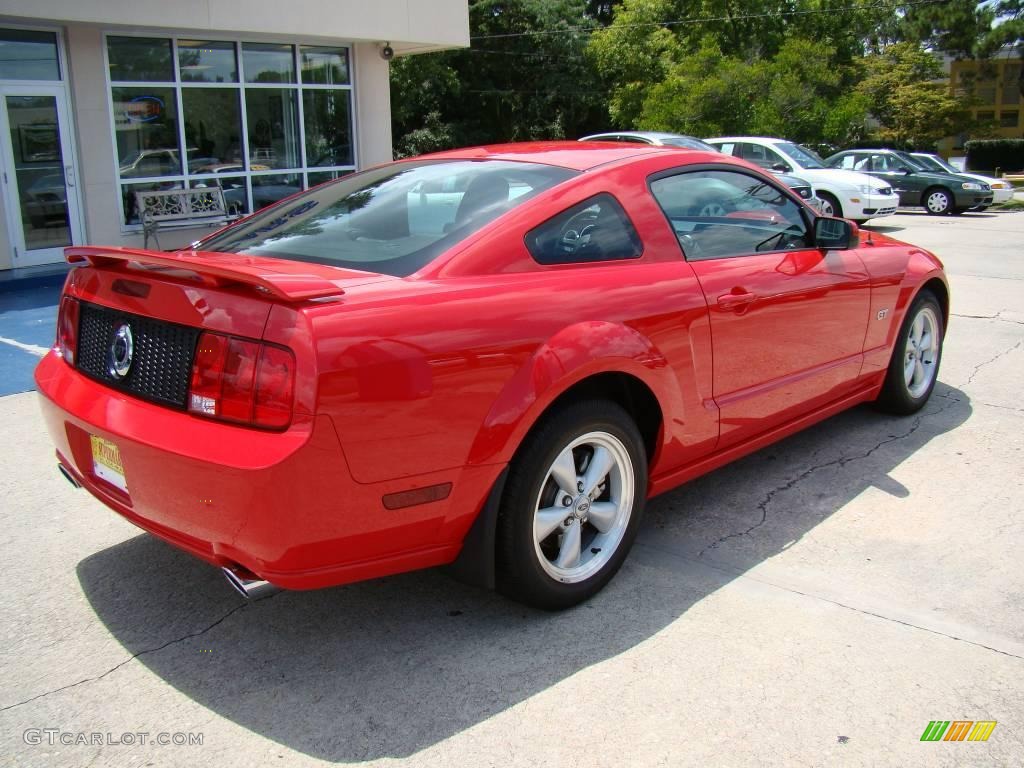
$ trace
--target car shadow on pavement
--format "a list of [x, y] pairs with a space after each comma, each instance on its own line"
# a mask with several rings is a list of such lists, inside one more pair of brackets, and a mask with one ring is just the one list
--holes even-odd
[[[908, 492], [888, 474], [933, 439], [960, 426], [972, 412], [967, 395], [940, 383], [926, 409], [913, 417], [893, 418], [861, 406], [651, 501], [634, 550], [611, 585], [589, 602], [562, 613], [542, 613], [456, 582], [437, 571], [426, 571], [321, 591], [285, 592], [248, 604], [236, 596], [216, 570], [144, 534], [81, 560], [77, 573], [86, 598], [114, 637], [156, 676], [211, 711], [269, 739], [314, 757], [341, 763], [408, 756], [487, 720], [585, 669], [634, 648], [685, 615], [691, 606], [789, 546], [871, 486], [902, 496]], [[566, 722], [587, 714], [585, 702], [566, 703]]]

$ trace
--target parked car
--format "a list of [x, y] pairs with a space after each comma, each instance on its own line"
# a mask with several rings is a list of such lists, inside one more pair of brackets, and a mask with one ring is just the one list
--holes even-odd
[[803, 146], [782, 139], [759, 137], [722, 137], [705, 140], [727, 154], [742, 158], [772, 172], [794, 174], [811, 182], [821, 203], [822, 214], [848, 218], [860, 222], [893, 214], [899, 202], [891, 187], [867, 175], [828, 168], [817, 154]]
[[927, 213], [934, 215], [959, 214], [971, 209], [990, 205], [992, 201], [992, 192], [988, 184], [961, 175], [927, 170], [907, 153], [894, 150], [880, 149], [850, 150], [832, 155], [826, 162], [830, 167], [861, 171], [891, 184], [898, 194], [901, 206], [912, 207], [924, 207]]
[[635, 143], [710, 151], [719, 151], [699, 138], [690, 136], [665, 132], [647, 131], [619, 131], [594, 134], [580, 138], [579, 141], [607, 141], [629, 143]]
[[[583, 137], [578, 141], [607, 141], [629, 143], [637, 143], [716, 152], [720, 152], [719, 148], [711, 145], [700, 139], [690, 136], [663, 132], [647, 131], [623, 131], [597, 134]], [[821, 207], [820, 200], [816, 197], [811, 183], [801, 178], [787, 174], [776, 173], [777, 177], [813, 206], [820, 211]]]
[[35, 370], [44, 418], [63, 474], [137, 526], [219, 567], [244, 595], [270, 586], [307, 590], [448, 563], [465, 578], [545, 609], [565, 608], [591, 596], [615, 574], [635, 539], [645, 500], [863, 401], [906, 415], [925, 405], [935, 384], [949, 309], [947, 283], [938, 258], [875, 232], [863, 247], [855, 224], [817, 214], [770, 174], [736, 158], [645, 146], [554, 142], [465, 149], [386, 164], [316, 187], [172, 253], [93, 245], [69, 247], [70, 272], [60, 304], [57, 343]]
[[[936, 154], [926, 153], [910, 153], [911, 157], [927, 170], [955, 174], [989, 185], [993, 194], [992, 204], [1004, 203], [1013, 198], [1014, 192], [1013, 185], [1003, 180], [983, 175], [961, 171]], [[983, 205], [973, 209], [981, 212], [989, 206]]]

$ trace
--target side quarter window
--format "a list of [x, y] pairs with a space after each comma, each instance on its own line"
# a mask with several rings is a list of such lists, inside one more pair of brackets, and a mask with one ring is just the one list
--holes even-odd
[[596, 262], [639, 258], [643, 251], [642, 243], [626, 212], [613, 196], [602, 192], [560, 213], [528, 232], [525, 237], [526, 246], [536, 262], [546, 265]]
[[724, 258], [767, 252], [792, 250], [810, 247], [813, 238], [800, 205], [775, 185], [757, 177], [732, 170], [703, 170], [686, 172], [655, 178], [650, 184], [651, 192], [668, 219], [688, 260]]

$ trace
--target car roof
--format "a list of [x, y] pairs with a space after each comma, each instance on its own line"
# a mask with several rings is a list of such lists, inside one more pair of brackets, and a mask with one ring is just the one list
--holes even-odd
[[715, 137], [702, 140], [708, 143], [721, 142], [728, 142], [745, 141], [771, 143], [798, 143], [789, 139], [774, 137], [742, 136], [727, 136], [725, 137]]
[[546, 141], [491, 145], [458, 149], [424, 155], [414, 159], [468, 159], [477, 160], [486, 159], [530, 162], [557, 166], [572, 170], [584, 171], [609, 163], [650, 154], [661, 154], [667, 151], [692, 152], [687, 150], [636, 144], [591, 143], [572, 141]]
[[688, 135], [656, 131], [640, 131], [624, 130], [622, 131], [607, 131], [582, 137], [580, 141], [598, 138], [605, 136], [631, 136], [641, 138], [661, 139], [666, 138], [677, 138], [681, 137], [688, 138], [697, 138]]

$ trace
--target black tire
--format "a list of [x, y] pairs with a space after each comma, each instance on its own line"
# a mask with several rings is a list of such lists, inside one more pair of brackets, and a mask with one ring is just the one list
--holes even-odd
[[921, 204], [929, 215], [947, 215], [953, 211], [954, 207], [954, 199], [952, 195], [948, 190], [938, 187], [933, 187], [925, 191], [922, 196]]
[[[839, 218], [843, 217], [843, 212], [842, 207], [837, 198], [830, 193], [818, 190], [817, 195], [822, 202], [822, 215]], [[826, 206], [832, 209], [831, 212], [827, 212]]]
[[[898, 333], [883, 386], [879, 396], [876, 401], [876, 405], [880, 410], [899, 415], [907, 415], [917, 412], [926, 404], [934, 388], [938, 376], [944, 339], [943, 313], [939, 303], [934, 294], [928, 289], [923, 289], [915, 298], [906, 315]], [[933, 357], [933, 366], [927, 386], [915, 392], [906, 380], [905, 369], [911, 351], [908, 345], [908, 339], [915, 321], [924, 312], [930, 313], [930, 322], [934, 324], [934, 331], [937, 337], [937, 345]]]
[[[549, 414], [534, 428], [520, 447], [512, 461], [500, 507], [497, 528], [497, 590], [511, 599], [545, 610], [559, 610], [571, 607], [589, 598], [605, 586], [624, 561], [636, 536], [647, 493], [647, 458], [642, 437], [634, 421], [622, 407], [608, 400], [586, 400], [567, 405]], [[559, 549], [566, 535], [561, 527], [554, 529], [541, 543], [535, 542], [535, 519], [539, 507], [555, 509], [558, 494], [563, 494], [549, 473], [559, 456], [581, 437], [595, 434], [608, 436], [621, 447], [621, 459], [629, 462], [631, 493], [630, 501], [619, 505], [626, 516], [615, 529], [619, 538], [610, 551], [603, 554], [596, 545], [600, 532], [585, 516], [586, 510], [577, 503], [564, 508], [568, 518], [582, 510], [578, 569], [585, 573], [589, 564], [598, 570], [576, 581], [561, 580], [550, 572], [557, 564], [547, 558], [543, 547]], [[585, 444], [571, 451], [577, 476], [596, 453]], [[596, 504], [610, 495], [613, 475], [608, 472], [598, 486], [604, 490], [589, 503]], [[610, 470], [625, 476], [627, 468]], [[627, 481], [620, 479], [617, 486], [623, 488]], [[576, 502], [584, 501], [584, 494], [580, 493]]]
[[959, 216], [969, 211], [976, 210], [976, 209], [967, 208], [961, 207], [955, 207], [951, 210], [952, 215]]

